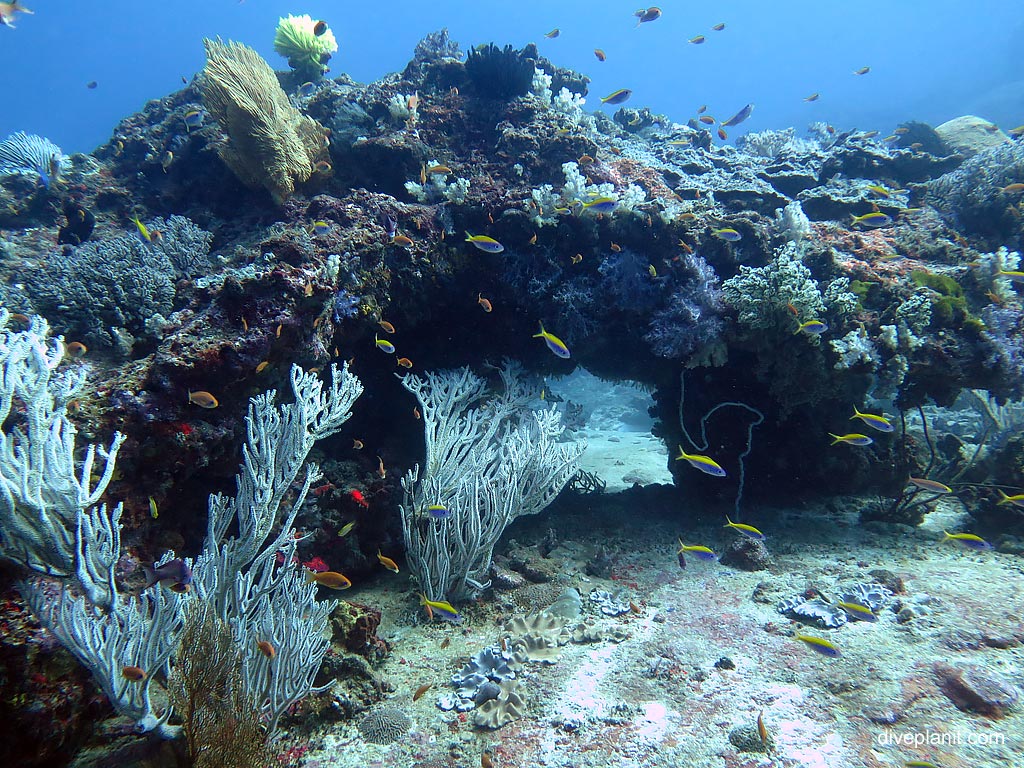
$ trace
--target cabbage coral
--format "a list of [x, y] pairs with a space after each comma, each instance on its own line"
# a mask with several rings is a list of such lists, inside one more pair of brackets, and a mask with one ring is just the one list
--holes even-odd
[[308, 15], [295, 16], [290, 15], [280, 19], [275, 33], [274, 46], [276, 52], [288, 59], [290, 67], [298, 72], [309, 75], [311, 79], [321, 76], [325, 70], [325, 64], [338, 49], [338, 44], [332, 31], [328, 28], [319, 36], [314, 32], [317, 22]]

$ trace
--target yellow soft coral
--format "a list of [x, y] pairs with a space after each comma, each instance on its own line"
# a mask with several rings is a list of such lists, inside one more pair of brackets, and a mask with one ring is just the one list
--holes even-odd
[[295, 184], [309, 180], [318, 161], [327, 157], [327, 130], [311, 118], [302, 114], [292, 106], [270, 67], [255, 50], [239, 43], [205, 39], [207, 62], [201, 83], [204, 104], [227, 135], [227, 141], [219, 149], [219, 155], [241, 180], [249, 186], [266, 188], [278, 204], [294, 193]]

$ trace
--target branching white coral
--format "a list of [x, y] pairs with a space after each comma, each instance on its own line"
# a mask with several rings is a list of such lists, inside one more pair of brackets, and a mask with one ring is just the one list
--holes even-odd
[[[464, 204], [470, 188], [470, 180], [462, 178], [456, 178], [449, 183], [448, 179], [450, 174], [445, 173], [426, 173], [427, 180], [424, 184], [412, 181], [405, 182], [405, 189], [420, 203], [434, 203], [442, 200], [456, 204]], [[431, 167], [441, 165], [437, 160], [431, 160], [427, 165]]]
[[1001, 273], [1017, 271], [1020, 265], [1020, 253], [1015, 251], [1011, 252], [1003, 245], [995, 253], [985, 253], [978, 257], [975, 269], [975, 273], [982, 284], [988, 284], [992, 295], [1001, 302], [1011, 301], [1018, 297], [1011, 281]]
[[493, 548], [507, 525], [518, 516], [538, 513], [546, 507], [576, 472], [585, 443], [558, 443], [563, 428], [559, 414], [553, 409], [534, 412], [527, 407], [537, 394], [522, 382], [518, 366], [509, 363], [501, 369], [504, 391], [490, 395], [485, 381], [466, 368], [401, 378], [404, 386], [418, 398], [425, 430], [426, 458], [422, 468], [418, 465], [401, 479], [405, 498], [400, 506], [407, 559], [421, 589], [433, 600], [464, 598], [486, 587]]
[[838, 370], [844, 370], [863, 363], [869, 364], [873, 370], [879, 365], [880, 359], [878, 353], [864, 328], [859, 328], [847, 333], [843, 338], [830, 340], [829, 344], [839, 358], [833, 367]]
[[108, 513], [106, 506], [97, 506], [112, 478], [116, 457], [125, 436], [115, 433], [108, 449], [90, 444], [83, 451], [76, 443], [77, 430], [66, 416], [66, 405], [80, 393], [86, 378], [82, 367], [60, 369], [66, 360], [63, 338], [51, 338], [46, 319], [33, 317], [26, 331], [7, 330], [10, 314], [0, 308], [0, 379], [0, 451], [0, 555], [40, 574], [75, 578], [91, 602], [104, 606], [112, 605], [115, 593], [113, 570], [120, 555], [120, 504]]

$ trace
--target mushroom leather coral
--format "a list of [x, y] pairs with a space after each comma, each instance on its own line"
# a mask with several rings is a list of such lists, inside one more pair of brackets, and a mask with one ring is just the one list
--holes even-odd
[[295, 185], [309, 179], [318, 160], [327, 157], [327, 130], [313, 119], [303, 115], [291, 105], [270, 67], [253, 49], [238, 43], [205, 39], [207, 62], [202, 83], [204, 104], [228, 136], [227, 140], [219, 149], [220, 157], [244, 184], [256, 188], [265, 187], [279, 205], [294, 192]]

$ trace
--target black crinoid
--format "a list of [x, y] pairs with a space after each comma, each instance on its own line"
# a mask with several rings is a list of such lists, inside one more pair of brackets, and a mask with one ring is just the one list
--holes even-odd
[[529, 44], [518, 51], [508, 44], [501, 50], [493, 43], [477, 46], [469, 51], [465, 64], [465, 68], [476, 94], [482, 97], [504, 100], [508, 100], [528, 93], [532, 86], [536, 59], [538, 55], [535, 45]]

